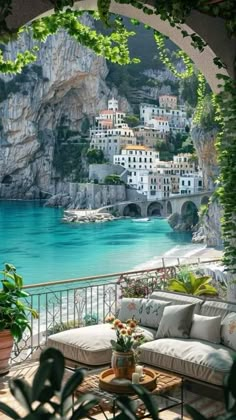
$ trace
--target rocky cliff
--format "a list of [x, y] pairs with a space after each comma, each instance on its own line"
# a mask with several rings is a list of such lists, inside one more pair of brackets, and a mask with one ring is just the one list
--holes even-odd
[[[56, 183], [63, 179], [67, 181], [79, 181], [87, 175], [87, 165], [84, 157], [88, 144], [85, 137], [89, 127], [98, 111], [107, 106], [107, 99], [112, 94], [105, 81], [108, 72], [106, 61], [80, 45], [62, 31], [56, 35], [50, 37], [40, 50], [38, 61], [24, 70], [22, 74], [11, 77], [1, 76], [0, 81], [0, 198], [39, 198], [47, 192], [54, 193]], [[28, 49], [33, 42], [25, 35], [18, 43], [22, 49]], [[8, 54], [13, 57], [16, 51], [16, 43], [9, 47]], [[122, 107], [127, 110], [127, 101], [123, 100]]]
[[[194, 127], [191, 132], [191, 136], [199, 159], [199, 164], [202, 169], [203, 173], [204, 185], [207, 190], [214, 191], [216, 186], [216, 181], [219, 174], [219, 167], [217, 163], [217, 157], [215, 145], [217, 130], [214, 126], [208, 130], [204, 127]], [[217, 198], [213, 196], [209, 204], [208, 209], [203, 209], [200, 212], [200, 220], [199, 227], [193, 236], [193, 242], [202, 242], [207, 243], [208, 246], [213, 246], [222, 247], [222, 240], [220, 220], [222, 216], [222, 210]]]

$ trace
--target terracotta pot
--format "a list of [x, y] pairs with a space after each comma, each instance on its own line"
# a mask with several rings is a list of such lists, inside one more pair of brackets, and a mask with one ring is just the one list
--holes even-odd
[[132, 379], [132, 375], [135, 371], [135, 361], [134, 354], [132, 351], [128, 352], [123, 352], [113, 351], [112, 356], [111, 365], [113, 369], [115, 377], [117, 378], [121, 378]]
[[0, 331], [0, 375], [4, 374], [8, 372], [10, 368], [9, 361], [13, 345], [13, 338], [11, 334], [10, 330], [2, 330], [4, 331]]

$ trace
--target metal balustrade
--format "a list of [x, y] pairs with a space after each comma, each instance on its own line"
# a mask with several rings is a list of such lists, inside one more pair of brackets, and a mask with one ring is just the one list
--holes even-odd
[[[38, 319], [34, 319], [29, 315], [30, 319], [31, 331], [26, 330], [23, 340], [19, 343], [14, 345], [12, 356], [12, 362], [18, 362], [27, 359], [38, 349], [42, 349], [47, 343], [48, 336], [52, 334], [66, 329], [84, 326], [103, 322], [108, 315], [117, 315], [124, 288], [128, 281], [129, 287], [125, 287], [125, 296], [129, 296], [130, 288], [132, 288], [132, 297], [136, 289], [138, 297], [142, 293], [143, 297], [149, 297], [153, 290], [164, 290], [168, 280], [176, 275], [177, 266], [166, 266], [163, 258], [162, 263], [162, 267], [158, 268], [116, 273], [50, 282], [23, 286], [30, 296], [26, 300], [28, 305], [35, 309], [39, 315]], [[203, 263], [215, 262], [220, 260], [210, 260]], [[198, 264], [200, 259], [194, 264]]]

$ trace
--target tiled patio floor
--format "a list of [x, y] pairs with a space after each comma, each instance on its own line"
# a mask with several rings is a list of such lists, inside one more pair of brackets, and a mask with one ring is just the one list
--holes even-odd
[[[10, 378], [25, 378], [28, 382], [32, 382], [38, 364], [35, 360], [33, 361], [14, 366], [7, 375], [0, 377], [0, 400], [6, 403], [15, 409], [19, 414], [24, 414], [24, 410], [19, 405], [11, 394], [8, 386], [8, 382]], [[209, 417], [222, 411], [223, 405], [222, 403], [210, 400], [209, 398], [204, 398], [195, 394], [189, 392], [185, 392], [184, 400], [191, 403], [194, 407], [199, 409], [201, 412]], [[166, 420], [173, 420], [177, 418], [179, 412], [177, 408], [175, 411], [166, 411], [161, 414], [161, 419]], [[100, 420], [104, 420], [104, 416], [101, 414], [97, 414], [96, 418]], [[0, 414], [0, 420], [5, 420], [9, 418], [3, 414]], [[186, 420], [190, 418], [186, 415], [185, 415], [184, 419]]]

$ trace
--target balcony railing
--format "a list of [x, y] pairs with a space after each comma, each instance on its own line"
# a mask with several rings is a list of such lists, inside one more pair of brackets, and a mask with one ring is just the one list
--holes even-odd
[[[117, 315], [122, 295], [122, 286], [125, 286], [127, 279], [131, 279], [135, 280], [134, 284], [142, 285], [143, 297], [148, 297], [155, 290], [159, 289], [164, 290], [169, 279], [175, 276], [178, 265], [180, 265], [179, 259], [176, 266], [169, 266], [165, 265], [166, 261], [162, 258], [162, 267], [153, 269], [114, 273], [110, 274], [58, 281], [37, 284], [24, 286], [28, 293], [27, 303], [37, 311], [39, 316], [37, 320], [30, 318], [31, 332], [26, 332], [24, 338], [20, 343], [15, 345], [12, 356], [12, 362], [18, 362], [27, 359], [38, 349], [42, 348], [46, 345], [49, 335], [66, 329], [100, 323], [103, 322], [107, 315]], [[217, 260], [205, 261], [203, 262], [199, 259], [192, 264], [216, 262]]]

